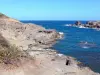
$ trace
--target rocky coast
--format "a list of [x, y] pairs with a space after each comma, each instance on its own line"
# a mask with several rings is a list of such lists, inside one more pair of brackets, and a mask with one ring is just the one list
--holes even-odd
[[82, 28], [89, 28], [96, 29], [100, 29], [100, 21], [87, 21], [84, 25], [81, 21], [77, 21], [73, 24], [69, 24], [68, 26], [74, 26]]
[[[0, 75], [100, 75], [99, 73], [97, 73], [93, 72], [90, 68], [82, 66], [80, 62], [78, 62], [75, 58], [58, 53], [54, 50], [53, 50], [49, 48], [53, 46], [52, 45], [56, 43], [56, 41], [62, 37], [63, 35], [63, 34], [58, 32], [55, 30], [49, 29], [45, 29], [45, 28], [35, 24], [28, 23], [28, 24], [20, 22], [20, 21], [13, 19], [3, 14], [0, 14], [0, 51], [1, 49], [0, 58]], [[17, 52], [16, 50], [17, 48]]]

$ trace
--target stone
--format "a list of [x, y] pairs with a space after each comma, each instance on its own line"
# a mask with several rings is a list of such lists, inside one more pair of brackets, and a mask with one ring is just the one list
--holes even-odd
[[75, 24], [76, 25], [80, 25], [83, 24], [79, 21], [76, 21]]

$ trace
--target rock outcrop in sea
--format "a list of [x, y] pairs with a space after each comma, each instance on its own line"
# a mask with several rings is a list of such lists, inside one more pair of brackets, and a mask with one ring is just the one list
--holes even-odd
[[100, 21], [87, 21], [86, 24], [82, 24], [80, 21], [76, 21], [74, 25], [72, 26], [81, 26], [85, 27], [90, 28], [100, 29]]
[[4, 15], [5, 14], [0, 14], [0, 75], [100, 75], [99, 73], [97, 73], [93, 72], [90, 68], [86, 67], [80, 65], [80, 61], [79, 63], [75, 58], [68, 56], [66, 56], [62, 54], [57, 53], [56, 50], [53, 50], [49, 48], [56, 42], [62, 36], [61, 33], [57, 32], [56, 30], [46, 29], [45, 28], [35, 24], [27, 23], [29, 24], [23, 23], [15, 19], [13, 19]]

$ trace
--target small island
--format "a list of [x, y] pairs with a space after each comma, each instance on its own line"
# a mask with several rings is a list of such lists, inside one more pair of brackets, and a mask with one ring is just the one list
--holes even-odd
[[88, 21], [85, 23], [80, 22], [82, 21], [77, 21], [73, 24], [68, 24], [65, 26], [73, 26], [86, 28], [99, 29], [100, 29], [100, 21]]
[[82, 24], [80, 21], [76, 21], [75, 25], [79, 26], [83, 25], [84, 27], [93, 28], [100, 28], [100, 21], [87, 21], [86, 24]]

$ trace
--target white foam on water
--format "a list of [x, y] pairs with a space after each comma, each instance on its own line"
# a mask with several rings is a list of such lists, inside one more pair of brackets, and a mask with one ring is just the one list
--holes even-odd
[[71, 24], [67, 24], [64, 26], [73, 26]]
[[96, 31], [100, 31], [100, 29], [96, 29]]
[[81, 48], [88, 49], [90, 47], [84, 46]]
[[85, 28], [87, 27], [81, 26], [78, 27], [81, 28]]
[[63, 32], [59, 32], [60, 35], [59, 38], [62, 39], [64, 38], [64, 33]]
[[82, 28], [87, 29], [92, 29], [87, 27], [82, 26], [78, 26], [74, 25], [73, 27], [76, 27], [82, 29]]
[[61, 35], [65, 34], [63, 32], [59, 32], [60, 36]]
[[85, 27], [81, 25], [80, 26], [68, 24], [64, 25], [66, 26], [70, 26], [79, 28], [90, 29], [95, 29], [96, 31], [100, 31], [100, 28], [93, 28]]

